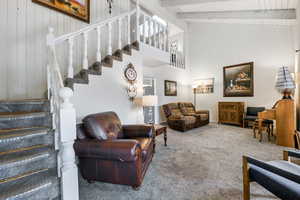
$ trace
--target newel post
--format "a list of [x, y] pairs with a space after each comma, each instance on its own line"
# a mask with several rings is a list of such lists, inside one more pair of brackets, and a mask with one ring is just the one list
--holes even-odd
[[63, 102], [61, 105], [59, 114], [60, 124], [59, 131], [60, 129], [60, 149], [59, 154], [61, 166], [60, 170], [61, 172], [61, 184], [62, 200], [79, 200], [78, 179], [78, 171], [75, 159], [75, 153], [73, 147], [74, 141], [76, 138], [76, 115], [75, 110], [72, 103], [71, 104], [70, 99], [73, 95], [73, 91], [69, 88], [65, 87], [60, 89], [59, 95]]

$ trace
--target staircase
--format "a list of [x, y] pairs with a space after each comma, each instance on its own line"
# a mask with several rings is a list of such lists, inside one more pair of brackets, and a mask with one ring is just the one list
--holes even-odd
[[[163, 26], [141, 10], [137, 0], [137, 8], [132, 11], [125, 13], [102, 22], [93, 24], [75, 32], [56, 37], [51, 27], [47, 36], [47, 45], [49, 49], [49, 62], [47, 68], [47, 99], [40, 99], [13, 101], [0, 101], [0, 200], [49, 200], [68, 199], [79, 200], [78, 181], [78, 171], [75, 160], [73, 145], [76, 138], [76, 113], [70, 99], [73, 95], [74, 84], [89, 84], [89, 74], [96, 75], [102, 75], [102, 67], [113, 67], [114, 61], [122, 62], [124, 53], [131, 56], [133, 50], [140, 50], [142, 44], [168, 54], [168, 48], [167, 27]], [[83, 37], [82, 51], [82, 67], [76, 71], [74, 61], [74, 40]], [[61, 44], [68, 44], [68, 62], [67, 66], [58, 64], [56, 47]], [[89, 33], [96, 32], [96, 53], [88, 56], [88, 41]], [[101, 44], [102, 34], [103, 29], [107, 29], [107, 35], [103, 37], [108, 40], [106, 45]], [[61, 67], [66, 67], [67, 74], [61, 74]], [[113, 32], [118, 34], [117, 39], [113, 39]], [[116, 30], [112, 30], [114, 25], [118, 25]]]
[[0, 200], [20, 200], [28, 199], [32, 200], [55, 199], [59, 199], [60, 192], [59, 187], [59, 180], [57, 174], [57, 154], [54, 148], [54, 136], [52, 128], [52, 121], [50, 111], [50, 105], [48, 100], [44, 99], [38, 100], [6, 101], [0, 101]]

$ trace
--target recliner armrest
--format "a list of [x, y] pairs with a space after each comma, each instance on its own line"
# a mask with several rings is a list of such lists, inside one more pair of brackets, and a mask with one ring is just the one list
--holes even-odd
[[154, 134], [153, 127], [149, 125], [123, 125], [122, 128], [124, 137], [127, 138], [134, 138], [141, 137], [150, 138], [154, 136]]
[[86, 140], [79, 140], [75, 142], [74, 147], [76, 154], [79, 158], [92, 158], [106, 160], [112, 160], [124, 162], [132, 162], [136, 160], [140, 155], [141, 157], [141, 148], [139, 143], [135, 140], [111, 140], [101, 141], [93, 139], [94, 140], [88, 139], [84, 139]]
[[209, 114], [209, 111], [207, 110], [198, 110], [197, 109], [196, 114]]

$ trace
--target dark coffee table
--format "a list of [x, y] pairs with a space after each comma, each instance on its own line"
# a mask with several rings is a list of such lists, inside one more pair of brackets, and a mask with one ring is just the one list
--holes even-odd
[[165, 146], [167, 146], [167, 127], [162, 125], [158, 125], [156, 124], [154, 125], [153, 126], [155, 131], [155, 135], [158, 136], [162, 134], [164, 134], [164, 138]]

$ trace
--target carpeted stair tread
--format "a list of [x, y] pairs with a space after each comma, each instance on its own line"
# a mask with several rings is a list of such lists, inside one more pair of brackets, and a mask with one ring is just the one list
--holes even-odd
[[21, 160], [30, 156], [31, 156], [46, 152], [50, 152], [52, 150], [52, 146], [48, 145], [40, 144], [42, 145], [36, 145], [28, 147], [21, 148], [15, 149], [8, 151], [4, 152], [0, 152], [0, 167], [6, 163], [10, 163], [15, 161], [17, 160]]
[[[22, 129], [6, 132], [1, 132], [0, 130], [0, 145], [2, 145], [10, 143], [19, 142], [25, 139], [30, 139], [38, 137], [47, 135], [49, 133], [50, 129], [51, 128], [31, 128], [33, 129], [28, 129], [22, 130]], [[1, 152], [1, 148], [0, 146], [0, 150]]]
[[[15, 200], [28, 199], [44, 199], [43, 193], [47, 194], [46, 199], [53, 199], [59, 195], [59, 190], [57, 189], [53, 190], [51, 195], [48, 194], [50, 188], [54, 186], [54, 185], [58, 186], [58, 180], [57, 176], [56, 169], [42, 169], [33, 171], [3, 180], [0, 180], [0, 200], [6, 200], [11, 199]], [[52, 198], [49, 197], [52, 196]]]
[[28, 99], [24, 100], [16, 100], [4, 101], [0, 101], [0, 114], [4, 114], [15, 113], [37, 112], [44, 112], [49, 111], [50, 107], [50, 103], [49, 100], [45, 99]]
[[51, 114], [48, 112], [32, 112], [28, 113], [13, 113], [2, 115], [0, 115], [0, 130], [10, 129], [19, 128], [33, 127], [40, 126], [45, 126], [50, 127], [52, 123]]

